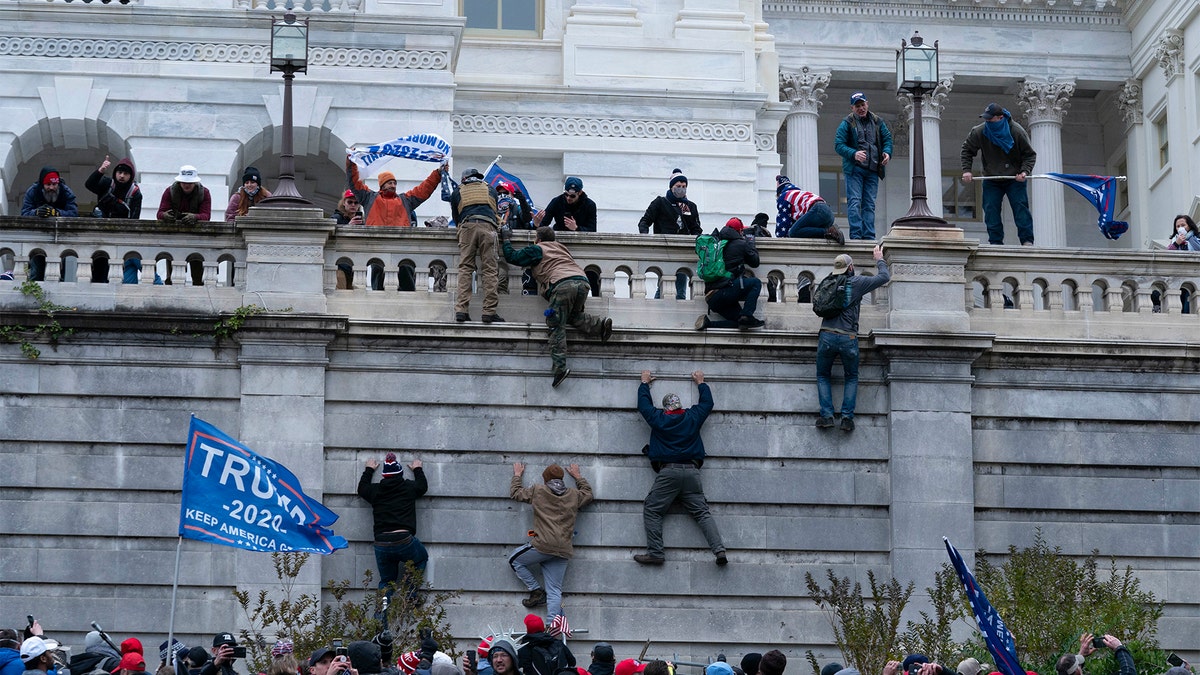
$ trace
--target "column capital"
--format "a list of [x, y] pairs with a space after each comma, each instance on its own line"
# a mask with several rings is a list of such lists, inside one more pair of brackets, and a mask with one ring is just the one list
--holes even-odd
[[1169, 81], [1184, 72], [1184, 37], [1182, 31], [1175, 29], [1165, 29], [1158, 39], [1154, 53], [1154, 58], [1162, 70], [1165, 78]]
[[[953, 87], [955, 77], [953, 73], [947, 73], [940, 77], [936, 87], [930, 92], [924, 96], [922, 104], [922, 113], [923, 119], [939, 119], [949, 94]], [[913, 118], [912, 94], [905, 92], [898, 92], [897, 99], [901, 107], [900, 119], [911, 122]]]
[[1143, 123], [1142, 94], [1142, 86], [1140, 81], [1133, 78], [1125, 79], [1124, 84], [1117, 94], [1117, 106], [1127, 126]]
[[1059, 79], [1053, 77], [1043, 78], [1029, 77], [1022, 81], [1017, 97], [1018, 104], [1024, 109], [1028, 120], [1031, 125], [1048, 122], [1061, 125], [1067, 109], [1070, 105], [1069, 99], [1075, 93], [1075, 78]]
[[825, 90], [831, 81], [831, 72], [814, 72], [806, 65], [797, 70], [790, 70], [780, 69], [779, 76], [780, 95], [782, 100], [791, 104], [791, 109], [789, 113], [801, 112], [817, 114], [826, 96]]

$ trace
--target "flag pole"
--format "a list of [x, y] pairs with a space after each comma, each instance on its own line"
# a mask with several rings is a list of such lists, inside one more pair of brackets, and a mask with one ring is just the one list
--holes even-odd
[[180, 535], [177, 542], [174, 577], [169, 615], [168, 638], [167, 642], [168, 654], [170, 659], [169, 664], [173, 667], [177, 665], [177, 660], [173, 646], [173, 632], [180, 567], [181, 552], [183, 537]]
[[491, 171], [493, 167], [495, 167], [502, 157], [502, 155], [497, 155], [495, 159], [492, 161], [484, 172], [485, 176]]
[[[1013, 175], [1011, 176], [973, 176], [971, 180], [1015, 180], [1018, 176]], [[1050, 178], [1050, 176], [1043, 174], [1031, 174], [1026, 176], [1026, 179], [1037, 178]], [[1113, 176], [1116, 180], [1123, 181], [1127, 180], [1127, 176]]]

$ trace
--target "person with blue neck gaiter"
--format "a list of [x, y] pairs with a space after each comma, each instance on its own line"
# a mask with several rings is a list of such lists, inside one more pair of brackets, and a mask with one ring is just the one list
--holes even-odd
[[984, 218], [990, 243], [996, 245], [1004, 244], [1004, 230], [1001, 214], [1003, 198], [1008, 197], [1021, 245], [1034, 246], [1034, 236], [1026, 183], [1036, 161], [1036, 154], [1025, 129], [1011, 119], [1011, 113], [996, 103], [990, 103], [980, 117], [986, 121], [972, 129], [963, 143], [961, 153], [962, 180], [967, 184], [973, 180], [972, 167], [975, 155], [980, 153], [984, 177], [999, 176], [1007, 177], [986, 180], [983, 184], [982, 195]]

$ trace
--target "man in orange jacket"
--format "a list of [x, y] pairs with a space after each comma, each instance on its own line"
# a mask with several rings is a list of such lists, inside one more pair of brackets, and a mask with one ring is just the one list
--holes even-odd
[[433, 170], [422, 183], [402, 194], [397, 192], [397, 182], [393, 173], [387, 171], [381, 172], [378, 176], [379, 192], [373, 191], [360, 179], [358, 168], [348, 157], [346, 163], [349, 187], [354, 193], [366, 213], [365, 224], [369, 226], [414, 226], [416, 222], [415, 209], [428, 199], [439, 186], [440, 172], [446, 165]]

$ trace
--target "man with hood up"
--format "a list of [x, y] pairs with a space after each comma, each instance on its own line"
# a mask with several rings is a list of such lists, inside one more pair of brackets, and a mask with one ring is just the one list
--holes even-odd
[[[530, 531], [531, 541], [517, 548], [509, 557], [509, 563], [518, 577], [530, 591], [529, 597], [521, 601], [524, 606], [530, 608], [546, 604], [548, 617], [562, 616], [562, 582], [569, 560], [573, 554], [573, 536], [578, 511], [593, 500], [591, 485], [582, 477], [578, 464], [570, 464], [566, 471], [576, 482], [577, 488], [568, 487], [564, 482], [564, 469], [556, 464], [549, 465], [542, 473], [543, 484], [536, 484], [528, 488], [522, 486], [525, 467], [524, 463], [514, 463], [509, 497], [516, 501], [530, 503], [533, 509], [534, 527]], [[542, 572], [545, 588], [539, 585], [529, 566], [538, 565]]]
[[84, 653], [73, 655], [70, 661], [70, 669], [73, 674], [82, 675], [100, 669], [110, 673], [118, 667], [122, 655], [105, 641], [100, 632], [92, 630], [85, 635], [85, 648]]
[[132, 160], [126, 156], [116, 163], [111, 179], [104, 174], [112, 164], [107, 154], [99, 168], [90, 175], [85, 182], [85, 188], [99, 197], [93, 215], [101, 218], [139, 219], [142, 205], [142, 193], [139, 186], [135, 181], [135, 169]]
[[385, 600], [389, 604], [393, 591], [389, 586], [400, 582], [409, 598], [415, 599], [419, 588], [419, 582], [408, 578], [404, 571], [407, 563], [411, 561], [416, 569], [423, 574], [428, 560], [428, 552], [416, 535], [416, 499], [426, 494], [428, 487], [421, 460], [415, 458], [409, 465], [414, 479], [405, 480], [402, 466], [392, 451], [385, 456], [381, 482], [372, 482], [374, 471], [381, 465], [373, 458], [367, 460], [358, 484], [357, 493], [372, 506], [374, 528], [374, 548], [379, 576], [378, 588], [386, 589]]
[[23, 675], [25, 667], [21, 660], [19, 651], [21, 644], [18, 640], [16, 631], [11, 629], [0, 629], [0, 675]]
[[41, 169], [38, 181], [26, 191], [21, 212], [21, 216], [54, 217], [78, 217], [75, 193], [61, 180], [61, 174], [54, 167], [46, 166]]
[[718, 240], [726, 242], [722, 252], [726, 271], [730, 273], [729, 277], [705, 283], [705, 295], [708, 311], [724, 318], [717, 320], [710, 320], [707, 313], [698, 318], [695, 325], [697, 331], [711, 328], [760, 328], [765, 322], [754, 317], [762, 284], [758, 278], [744, 275], [747, 267], [754, 268], [759, 267], [759, 255], [753, 241], [743, 235], [744, 224], [738, 217], [732, 217], [717, 235]]

